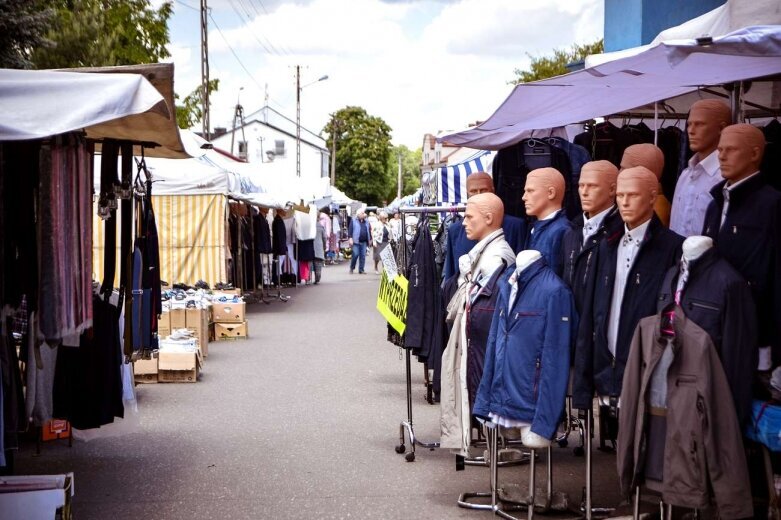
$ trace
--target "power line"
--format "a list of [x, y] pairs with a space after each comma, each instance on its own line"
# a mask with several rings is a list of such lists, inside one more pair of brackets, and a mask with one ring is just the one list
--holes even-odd
[[188, 4], [180, 0], [175, 0], [177, 3], [192, 10], [196, 11], [200, 11], [200, 8], [195, 7]]
[[[234, 11], [242, 23], [252, 24], [252, 16], [242, 1], [243, 0], [236, 0], [238, 4], [242, 9], [246, 15], [242, 15], [233, 0], [229, 0], [229, 2]], [[250, 31], [253, 38], [268, 54], [274, 54], [281, 56], [280, 52], [276, 48], [266, 36], [262, 35], [268, 44], [268, 46], [259, 40], [255, 33]]]
[[231, 52], [237, 61], [243, 69], [252, 80], [258, 87], [262, 92], [264, 89], [251, 73], [249, 71], [238, 56], [234, 49], [230, 45], [227, 39], [216, 22], [213, 16], [209, 12], [209, 17], [220, 35]]

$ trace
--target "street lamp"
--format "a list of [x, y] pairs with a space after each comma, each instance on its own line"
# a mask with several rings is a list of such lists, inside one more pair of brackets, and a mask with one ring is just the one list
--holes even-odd
[[302, 86], [300, 82], [300, 66], [296, 65], [296, 106], [297, 104], [296, 113], [296, 169], [297, 177], [300, 177], [301, 170], [300, 165], [300, 144], [301, 140], [300, 135], [301, 128], [300, 119], [300, 97], [302, 89], [315, 83], [329, 79], [327, 74], [314, 81]]

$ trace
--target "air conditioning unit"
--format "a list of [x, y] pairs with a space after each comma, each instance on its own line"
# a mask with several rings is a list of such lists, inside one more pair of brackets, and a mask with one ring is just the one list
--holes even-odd
[[275, 140], [275, 144], [274, 153], [277, 156], [285, 156], [285, 141], [283, 140]]

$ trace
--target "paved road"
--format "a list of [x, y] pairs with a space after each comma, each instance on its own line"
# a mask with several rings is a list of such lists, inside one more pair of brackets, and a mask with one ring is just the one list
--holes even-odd
[[[287, 303], [256, 304], [249, 307], [249, 340], [211, 343], [202, 376], [197, 384], [162, 384], [137, 386], [140, 425], [134, 433], [118, 437], [75, 443], [72, 449], [61, 443], [47, 443], [40, 457], [33, 457], [29, 446], [17, 458], [19, 474], [75, 472], [75, 513], [77, 519], [153, 519], [412, 518], [486, 518], [489, 513], [460, 509], [455, 504], [460, 491], [488, 490], [488, 468], [472, 467], [456, 473], [453, 455], [438, 451], [419, 451], [416, 462], [410, 464], [392, 450], [398, 441], [398, 424], [406, 415], [404, 368], [398, 349], [385, 340], [385, 323], [374, 308], [379, 277], [373, 273], [348, 275], [346, 264], [325, 267], [322, 284], [287, 290], [293, 298]], [[555, 448], [555, 486], [579, 502], [585, 464], [570, 448]], [[423, 401], [422, 370], [413, 362], [413, 390], [416, 433], [424, 440], [434, 439], [438, 431], [438, 408]], [[614, 456], [595, 452], [597, 496], [611, 504], [617, 501]], [[527, 466], [500, 470], [500, 480], [527, 484]]]

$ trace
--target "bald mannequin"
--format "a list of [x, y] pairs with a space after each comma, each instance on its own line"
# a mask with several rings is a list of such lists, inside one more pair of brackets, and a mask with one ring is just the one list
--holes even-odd
[[613, 164], [605, 160], [587, 162], [582, 168], [579, 183], [579, 194], [584, 214], [587, 218], [591, 218], [611, 208], [614, 202], [618, 170]]
[[719, 159], [722, 175], [727, 181], [727, 185], [735, 184], [758, 172], [763, 156], [766, 142], [764, 135], [761, 130], [749, 124], [735, 124], [725, 128], [722, 132], [718, 147]]
[[562, 174], [554, 168], [547, 167], [533, 170], [529, 173], [527, 177], [522, 200], [524, 201], [527, 215], [535, 217], [539, 219], [544, 219], [556, 211], [560, 210], [563, 202], [565, 191], [565, 180]]
[[470, 197], [467, 203], [465, 219], [464, 223], [467, 237], [471, 240], [481, 240], [493, 232], [501, 228], [504, 215], [503, 203], [499, 197], [492, 193], [482, 193]]
[[687, 168], [682, 171], [677, 182], [671, 208], [670, 229], [685, 237], [700, 234], [705, 213], [712, 199], [710, 189], [721, 180], [718, 156], [716, 149], [722, 129], [731, 123], [731, 113], [729, 107], [718, 99], [699, 100], [692, 105], [687, 122], [687, 132], [690, 148], [694, 154], [690, 160]]
[[727, 127], [722, 131], [717, 152], [724, 180], [711, 190], [713, 201], [707, 211], [702, 234], [712, 238], [719, 252], [749, 283], [756, 310], [759, 352], [758, 369], [769, 370], [781, 364], [781, 194], [766, 184], [759, 172], [759, 166], [764, 152], [765, 140], [761, 131], [748, 124], [736, 124]]
[[[458, 258], [467, 253], [476, 245], [477, 239], [469, 239], [461, 222], [455, 221], [447, 228], [447, 241], [445, 251], [445, 259], [442, 271], [443, 278], [446, 280], [458, 272]], [[515, 252], [522, 250], [525, 243], [527, 228], [525, 220], [506, 214], [498, 220], [504, 231], [506, 241]], [[466, 186], [468, 201], [475, 195], [488, 193], [494, 194], [493, 178], [487, 172], [476, 172], [469, 175], [466, 180]]]
[[654, 206], [658, 192], [658, 181], [655, 175], [648, 169], [642, 166], [637, 166], [623, 171], [618, 175], [617, 192], [617, 204], [623, 220], [629, 230], [633, 229], [649, 221], [654, 213]]
[[[622, 170], [637, 166], [644, 166], [654, 173], [660, 182], [664, 168], [664, 155], [661, 149], [652, 144], [645, 143], [630, 146], [625, 151], [620, 165]], [[663, 194], [660, 183], [657, 191], [658, 194], [654, 209], [655, 212], [665, 226], [669, 226], [670, 215], [671, 207], [670, 203]]]
[[527, 215], [537, 218], [533, 223], [524, 249], [531, 249], [539, 251], [556, 274], [561, 276], [563, 271], [562, 243], [565, 233], [573, 228], [562, 209], [562, 204], [565, 192], [565, 180], [562, 174], [554, 168], [547, 167], [533, 170], [528, 174], [522, 199], [525, 205]]

